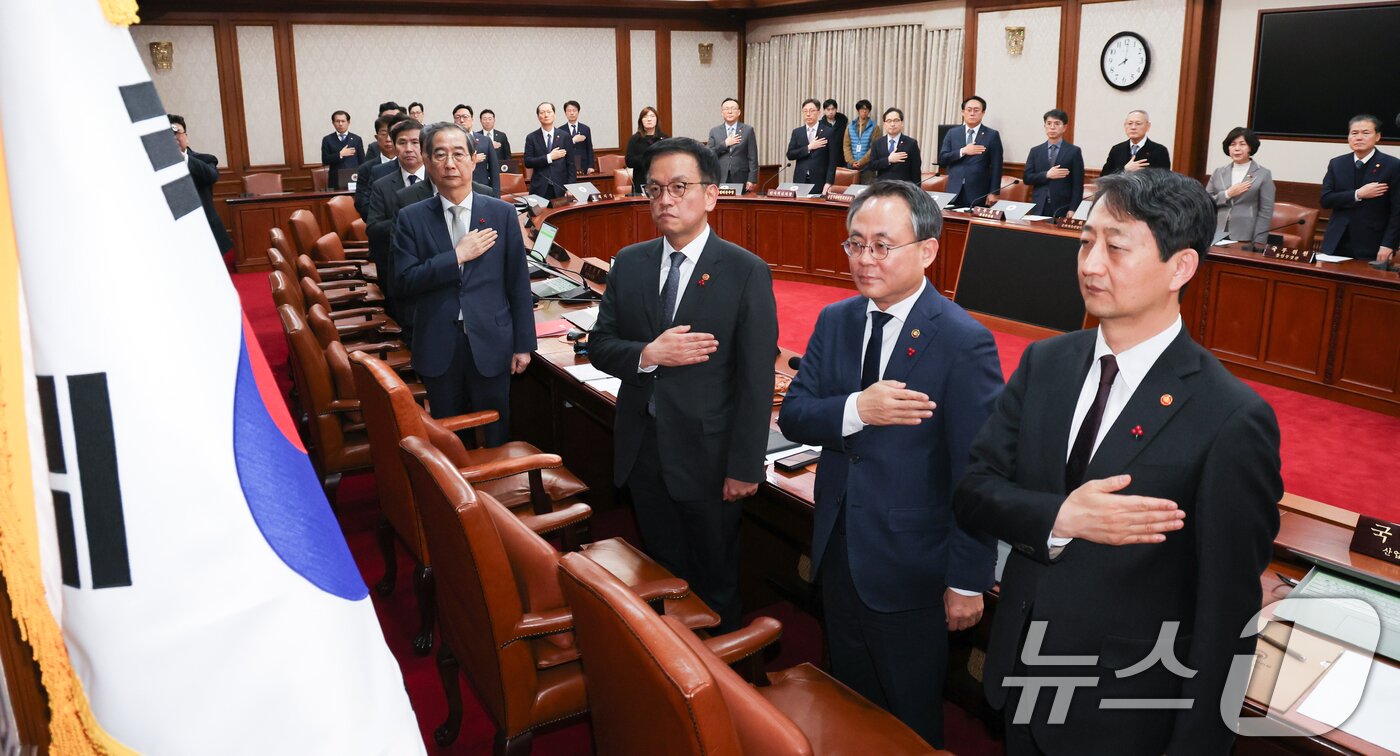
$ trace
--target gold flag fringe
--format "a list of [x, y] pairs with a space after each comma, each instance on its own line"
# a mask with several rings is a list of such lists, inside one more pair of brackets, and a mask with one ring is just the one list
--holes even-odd
[[109, 23], [125, 27], [140, 23], [137, 0], [99, 0], [102, 11]]

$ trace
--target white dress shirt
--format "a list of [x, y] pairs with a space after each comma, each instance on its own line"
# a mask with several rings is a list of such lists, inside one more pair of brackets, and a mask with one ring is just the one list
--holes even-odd
[[[1368, 164], [1374, 158], [1376, 150], [1373, 148], [1368, 154], [1361, 158], [1356, 158], [1353, 152], [1353, 166], [1355, 161], [1359, 159], [1364, 164]], [[1354, 201], [1360, 203], [1362, 200], [1357, 192], [1354, 192]]]
[[[883, 375], [901, 331], [912, 309], [928, 283], [926, 278], [914, 294], [892, 305], [888, 309], [883, 311], [892, 317], [882, 328], [882, 341], [880, 351], [879, 374]], [[864, 429], [867, 425], [860, 417], [856, 404], [860, 391], [848, 395], [844, 408], [842, 427], [842, 436], [849, 436]], [[868, 301], [858, 366], [862, 363], [872, 330], [869, 312], [882, 311], [873, 301]]]
[[[411, 175], [416, 176], [418, 181], [425, 180], [425, 166], [420, 166], [416, 172], [410, 174], [401, 167], [400, 169], [401, 181], [405, 187], [410, 186], [410, 183], [408, 177]], [[450, 214], [449, 216], [449, 228], [450, 226]]]
[[386, 155], [381, 151], [378, 156], [381, 164], [387, 163], [392, 161], [397, 158]]
[[542, 136], [545, 140], [547, 163], [552, 164], [553, 160], [549, 153], [554, 149], [559, 147], [556, 137], [553, 130], [549, 130], [542, 127], [541, 130]]
[[[690, 280], [711, 233], [707, 223], [699, 235], [682, 249], [676, 250], [663, 235], [663, 247], [658, 276], [658, 291], [664, 291], [667, 278], [670, 271], [670, 255], [676, 251], [681, 252], [684, 258], [677, 272], [679, 279], [674, 310], [670, 313], [662, 313], [663, 322], [670, 320], [678, 310], [683, 297], [689, 287], [686, 282]], [[659, 366], [655, 365], [643, 368], [639, 364], [638, 372], [645, 373], [653, 372]]]

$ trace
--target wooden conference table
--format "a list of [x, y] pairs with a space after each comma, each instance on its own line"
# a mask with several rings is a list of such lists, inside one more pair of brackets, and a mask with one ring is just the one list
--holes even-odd
[[[615, 397], [577, 380], [564, 368], [587, 362], [563, 336], [542, 336], [535, 357], [512, 391], [512, 422], [514, 435], [561, 456], [591, 486], [590, 503], [601, 512], [620, 506], [611, 480]], [[771, 470], [755, 496], [746, 501], [741, 536], [741, 588], [746, 608], [755, 608], [786, 599], [816, 614], [808, 569], [816, 465], [793, 473]], [[852, 287], [838, 242], [844, 238], [845, 207], [823, 201], [725, 197], [710, 218], [717, 233], [756, 252], [772, 265], [775, 278]], [[1370, 307], [1400, 306], [1400, 286], [1394, 274], [1380, 274], [1352, 265], [1318, 267], [1267, 260], [1244, 253], [1214, 249], [1205, 269], [1208, 285], [1199, 287], [1184, 304], [1215, 314], [1195, 324], [1237, 337], [1242, 326], [1219, 315], [1228, 300], [1251, 278], [1276, 304], [1299, 294], [1289, 287], [1310, 286], [1365, 300]], [[1298, 578], [1310, 567], [1301, 555], [1312, 553], [1400, 579], [1400, 568], [1346, 551], [1357, 514], [1286, 493], [1280, 504], [1282, 527], [1272, 565], [1260, 578], [1266, 602], [1281, 598], [1289, 589], [1274, 571]], [[938, 259], [928, 272], [933, 283], [956, 299], [967, 249], [974, 255], [1016, 254], [1025, 246], [1064, 261], [1077, 253], [1077, 233], [1039, 224], [1008, 224], [949, 215]], [[544, 210], [535, 222], [547, 221], [559, 228], [556, 241], [572, 252], [565, 268], [578, 271], [583, 263], [576, 252], [606, 260], [624, 245], [656, 236], [644, 200], [623, 199]], [[984, 711], [979, 674], [998, 592], [995, 587], [989, 594], [986, 618], [974, 629], [954, 635], [948, 695], [971, 712]], [[1315, 738], [1239, 739], [1238, 753], [1375, 753], [1375, 747], [1339, 730]], [[551, 322], [587, 305], [543, 302], [536, 312], [537, 323]], [[1046, 325], [1020, 325], [1029, 335], [1046, 335], [1056, 330]], [[775, 372], [791, 374], [786, 351], [775, 362]], [[1017, 324], [1007, 319], [978, 315], [999, 328]], [[1293, 722], [1307, 723], [1295, 706], [1283, 715]], [[1247, 700], [1245, 711], [1260, 716], [1265, 708]]]

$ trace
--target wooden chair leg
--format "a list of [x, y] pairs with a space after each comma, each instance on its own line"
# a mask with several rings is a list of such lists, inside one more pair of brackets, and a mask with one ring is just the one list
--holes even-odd
[[434, 641], [435, 595], [432, 570], [431, 566], [421, 566], [415, 571], [414, 580], [415, 591], [420, 609], [420, 630], [414, 641], [415, 653], [420, 656], [426, 655], [431, 651]]
[[392, 526], [386, 518], [381, 518], [377, 532], [379, 546], [385, 563], [384, 575], [380, 582], [376, 585], [376, 589], [381, 596], [388, 596], [392, 594], [397, 580], [397, 558], [395, 544], [395, 534]]
[[514, 737], [507, 737], [503, 731], [498, 731], [495, 738], [494, 747], [494, 756], [527, 756], [532, 752], [533, 731], [528, 731]]
[[434, 732], [434, 740], [440, 746], [445, 747], [452, 744], [459, 734], [463, 708], [459, 676], [459, 665], [445, 643], [438, 649], [437, 666], [447, 702], [447, 719]]

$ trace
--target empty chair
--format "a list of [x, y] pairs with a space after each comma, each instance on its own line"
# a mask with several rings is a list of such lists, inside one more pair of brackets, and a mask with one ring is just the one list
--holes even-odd
[[283, 193], [282, 176], [276, 173], [265, 172], [245, 175], [242, 179], [243, 195], [254, 196]]
[[[1284, 226], [1276, 232], [1283, 237], [1283, 246], [1287, 248], [1309, 250], [1314, 249], [1314, 241], [1320, 210], [1286, 202], [1275, 202], [1269, 228]], [[1283, 226], [1291, 221], [1296, 225]], [[1303, 224], [1297, 224], [1297, 220], [1302, 220]]]
[[855, 170], [842, 167], [837, 167], [835, 177], [834, 186], [846, 187], [854, 184], [859, 177], [860, 171]]
[[337, 331], [343, 338], [350, 335], [356, 335], [366, 339], [395, 338], [403, 331], [396, 323], [385, 314], [382, 307], [363, 306], [333, 311], [325, 292], [310, 278], [302, 278], [298, 284], [303, 303], [308, 310], [314, 305], [320, 305], [335, 322]]
[[327, 206], [333, 232], [339, 235], [344, 242], [367, 242], [366, 228], [363, 220], [355, 209], [353, 197], [346, 195], [340, 195], [328, 199]]
[[330, 501], [334, 503], [336, 489], [343, 473], [368, 470], [371, 464], [369, 444], [359, 412], [359, 402], [343, 399], [338, 395], [322, 349], [308, 328], [301, 314], [290, 304], [281, 304], [278, 309], [292, 358], [293, 376], [304, 417], [308, 454]]
[[[348, 276], [334, 277], [336, 273], [352, 272], [358, 274], [360, 269], [354, 266], [332, 267], [322, 268], [317, 266], [316, 262], [306, 255], [296, 256], [294, 273], [296, 278], [310, 278], [327, 293], [333, 304], [338, 304], [333, 292], [349, 292], [340, 296], [345, 301], [357, 301], [372, 305], [382, 305], [384, 297], [380, 287], [361, 278]], [[276, 251], [269, 249], [269, 257]]]
[[1031, 202], [1031, 187], [1023, 181], [1004, 189], [998, 195], [1001, 200], [1005, 200], [1015, 202]]
[[368, 352], [385, 361], [392, 370], [402, 373], [411, 371], [411, 356], [402, 341], [391, 338], [386, 333], [349, 331], [343, 334], [339, 324], [320, 303], [310, 304], [305, 313], [305, 318], [314, 336], [323, 349], [329, 348], [332, 343], [341, 343], [348, 352]]
[[626, 167], [625, 155], [597, 155], [598, 172], [606, 176], [611, 176], [617, 170]]
[[944, 192], [946, 188], [947, 180], [947, 175], [940, 176], [924, 173], [921, 182], [921, 188], [927, 191]]
[[782, 627], [772, 618], [760, 617], [742, 631], [702, 641], [669, 617], [659, 617], [606, 570], [579, 554], [566, 554], [560, 560], [562, 589], [571, 611], [587, 688], [594, 740], [598, 756], [688, 755], [717, 754], [768, 756], [815, 754], [838, 756], [890, 756], [937, 753], [904, 724], [809, 663], [769, 675], [770, 686], [754, 688], [726, 665], [773, 640]]
[[312, 169], [310, 173], [313, 191], [320, 192], [328, 191], [329, 185], [329, 166], [322, 166], [317, 168]]
[[319, 237], [313, 242], [311, 252], [301, 254], [307, 254], [319, 263], [332, 264], [339, 266], [354, 266], [359, 268], [361, 276], [369, 280], [378, 280], [378, 270], [376, 264], [360, 255], [358, 250], [354, 251], [348, 250], [342, 245], [340, 237], [334, 233], [327, 233]]
[[500, 175], [500, 191], [502, 196], [509, 194], [524, 194], [528, 192], [527, 186], [521, 174], [503, 172]]
[[632, 168], [623, 168], [615, 169], [612, 174], [614, 182], [613, 187], [613, 192], [616, 196], [623, 197], [631, 194], [633, 189], [632, 176]]

